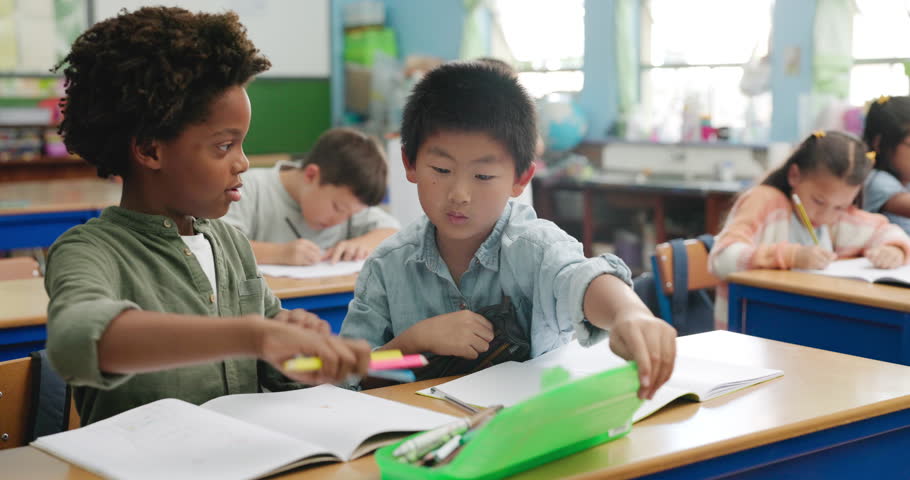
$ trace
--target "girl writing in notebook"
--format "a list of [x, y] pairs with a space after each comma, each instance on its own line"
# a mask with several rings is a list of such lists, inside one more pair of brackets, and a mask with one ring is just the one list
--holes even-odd
[[241, 148], [251, 122], [250, 102], [244, 87], [253, 77], [271, 66], [249, 40], [235, 13], [197, 14], [178, 8], [144, 8], [99, 22], [78, 38], [61, 65], [67, 83], [61, 132], [67, 148], [97, 167], [99, 176], [123, 176], [121, 205], [105, 209], [100, 217], [65, 232], [50, 249], [45, 282], [49, 296], [47, 349], [52, 365], [74, 389], [82, 424], [91, 423], [143, 404], [169, 397], [199, 404], [226, 394], [259, 392], [262, 385], [272, 390], [294, 386], [275, 368], [296, 355], [320, 356], [324, 367], [316, 372], [285, 374], [306, 384], [345, 379], [351, 373], [366, 374], [370, 351], [367, 343], [330, 336], [327, 324], [303, 310], [285, 311], [259, 274], [249, 242], [238, 230], [218, 220], [242, 195], [241, 175], [250, 165]]
[[863, 210], [881, 213], [894, 223], [910, 233], [910, 189], [906, 188], [910, 180], [910, 97], [905, 96], [895, 97], [883, 96], [872, 102], [866, 117], [863, 138], [869, 148], [876, 153], [875, 167], [866, 179], [863, 190]]
[[[722, 279], [737, 271], [751, 269], [823, 269], [836, 258], [865, 256], [878, 268], [893, 268], [910, 261], [910, 238], [898, 227], [889, 223], [884, 216], [865, 212], [855, 207], [862, 184], [874, 164], [874, 155], [868, 154], [863, 142], [847, 133], [819, 131], [808, 137], [787, 160], [783, 165], [770, 172], [761, 184], [743, 193], [735, 203], [709, 257], [709, 267], [714, 274]], [[727, 328], [727, 286], [723, 283], [718, 287], [715, 308], [715, 327]]]

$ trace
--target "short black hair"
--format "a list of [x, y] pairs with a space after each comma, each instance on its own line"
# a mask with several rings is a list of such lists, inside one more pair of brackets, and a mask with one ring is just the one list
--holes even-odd
[[888, 172], [903, 182], [907, 179], [901, 179], [893, 164], [893, 157], [897, 148], [910, 134], [910, 97], [904, 96], [894, 96], [892, 97], [880, 97], [871, 103], [865, 121], [863, 138], [869, 149], [876, 151], [876, 159], [875, 168]]
[[68, 54], [52, 71], [63, 69], [67, 96], [61, 101], [64, 117], [59, 130], [69, 151], [75, 153], [97, 167], [99, 176], [128, 175], [129, 151], [132, 138], [139, 145], [154, 140], [170, 140], [177, 137], [187, 126], [205, 121], [212, 103], [231, 87], [244, 85], [255, 75], [272, 66], [247, 37], [246, 30], [234, 12], [217, 14], [195, 13], [180, 8], [146, 7], [130, 13], [123, 10], [116, 16], [95, 24], [77, 38]]
[[305, 158], [301, 165], [313, 164], [319, 166], [320, 174], [320, 183], [346, 187], [365, 205], [374, 206], [381, 202], [386, 192], [387, 176], [387, 164], [383, 150], [377, 139], [353, 128], [339, 127], [329, 130], [321, 135], [312, 149]]
[[446, 63], [429, 72], [415, 87], [408, 99], [404, 111], [401, 132], [402, 147], [409, 163], [413, 166], [416, 161], [417, 152], [428, 137], [445, 130], [472, 133], [485, 133], [500, 143], [511, 155], [515, 162], [516, 177], [522, 175], [529, 167], [534, 158], [534, 151], [537, 138], [535, 109], [532, 99], [514, 76], [502, 68], [487, 63], [474, 61]]

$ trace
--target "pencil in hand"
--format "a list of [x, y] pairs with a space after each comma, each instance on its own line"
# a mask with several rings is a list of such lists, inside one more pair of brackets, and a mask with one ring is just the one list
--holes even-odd
[[810, 234], [813, 241], [816, 246], [820, 244], [814, 228], [809, 218], [799, 197], [795, 192], [791, 195], [799, 216]]

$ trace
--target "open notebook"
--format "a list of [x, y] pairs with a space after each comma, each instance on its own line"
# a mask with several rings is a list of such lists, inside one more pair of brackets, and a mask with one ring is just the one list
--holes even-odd
[[254, 479], [299, 466], [324, 461], [349, 461], [402, 438], [405, 434], [428, 429], [450, 422], [455, 417], [328, 385], [296, 391], [222, 396], [198, 406], [176, 399], [163, 399], [122, 413], [79, 429], [38, 438], [31, 445], [107, 478], [149, 479]]
[[826, 269], [820, 270], [803, 270], [807, 272], [830, 276], [859, 279], [875, 283], [886, 283], [899, 284], [903, 286], [910, 286], [910, 265], [908, 265], [893, 269], [876, 269], [869, 260], [865, 258], [856, 258], [854, 259], [840, 260], [832, 262]]
[[[573, 378], [589, 375], [625, 364], [625, 360], [612, 353], [605, 342], [586, 349], [574, 341], [559, 348], [527, 362], [506, 362], [437, 386], [446, 393], [473, 405], [486, 407], [495, 404], [514, 405], [540, 392], [540, 379], [542, 371], [558, 365], [569, 371]], [[728, 393], [784, 375], [782, 371], [756, 367], [735, 365], [691, 357], [678, 356], [673, 374], [666, 384], [659, 389], [651, 400], [645, 401], [632, 417], [636, 423], [678, 398], [687, 398], [698, 401], [706, 401]], [[427, 389], [417, 393], [438, 398]]]
[[260, 272], [264, 275], [276, 277], [287, 277], [300, 279], [333, 277], [353, 274], [358, 273], [362, 270], [365, 261], [342, 261], [332, 264], [329, 262], [322, 262], [307, 266], [296, 266], [263, 264], [258, 266]]

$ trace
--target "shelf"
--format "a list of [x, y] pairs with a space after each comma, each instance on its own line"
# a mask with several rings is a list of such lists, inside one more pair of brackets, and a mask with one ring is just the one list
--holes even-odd
[[51, 157], [47, 156], [41, 156], [37, 158], [29, 160], [25, 160], [17, 159], [5, 161], [0, 160], [0, 168], [7, 167], [19, 167], [33, 165], [50, 165], [73, 164], [80, 164], [85, 163], [84, 160], [79, 157], [75, 156]]

